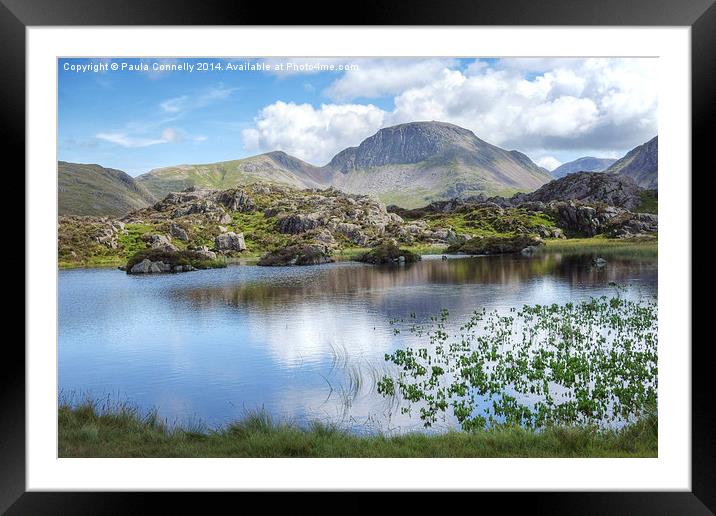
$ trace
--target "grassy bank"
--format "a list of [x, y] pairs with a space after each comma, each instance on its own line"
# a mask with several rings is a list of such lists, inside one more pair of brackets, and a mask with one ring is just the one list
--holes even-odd
[[653, 257], [657, 257], [658, 251], [658, 241], [656, 238], [630, 239], [614, 239], [598, 235], [591, 238], [551, 239], [545, 240], [545, 250], [550, 252], [579, 253], [591, 252], [606, 255], [613, 255], [627, 253], [631, 256]]
[[352, 435], [334, 426], [316, 423], [307, 428], [272, 421], [267, 415], [259, 413], [247, 416], [242, 420], [216, 430], [177, 428], [170, 429], [152, 413], [143, 415], [136, 409], [128, 406], [100, 409], [93, 403], [72, 407], [62, 404], [59, 409], [59, 457], [657, 457], [657, 417], [652, 415], [619, 431], [599, 431], [595, 429], [567, 428], [550, 428], [540, 432], [516, 428], [503, 428], [473, 432], [451, 432], [439, 435], [413, 434], [392, 437]]

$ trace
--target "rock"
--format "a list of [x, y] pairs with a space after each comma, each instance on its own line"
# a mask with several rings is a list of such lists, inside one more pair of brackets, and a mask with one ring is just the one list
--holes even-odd
[[314, 265], [334, 262], [329, 251], [324, 245], [311, 244], [295, 244], [273, 251], [262, 256], [257, 265], [264, 266]]
[[305, 232], [318, 227], [320, 223], [321, 214], [317, 213], [312, 213], [307, 215], [296, 214], [294, 215], [285, 215], [279, 218], [276, 225], [276, 228], [278, 232], [286, 234], [297, 234]]
[[602, 268], [606, 266], [607, 265], [607, 261], [601, 257], [597, 257], [592, 260], [592, 265], [598, 268]]
[[374, 264], [400, 264], [413, 263], [421, 260], [420, 255], [404, 249], [400, 249], [393, 241], [383, 241], [366, 253], [357, 258], [356, 261]]
[[632, 178], [616, 174], [610, 174], [598, 172], [576, 172], [550, 182], [530, 194], [519, 194], [513, 197], [513, 202], [518, 199], [528, 202], [538, 201], [547, 203], [553, 201], [567, 201], [574, 200], [586, 203], [600, 203], [630, 210], [634, 209], [642, 203], [641, 194], [642, 190]]
[[153, 234], [145, 237], [149, 244], [152, 249], [161, 249], [167, 251], [178, 251], [177, 247], [172, 244], [170, 240], [166, 235], [157, 234]]
[[237, 234], [233, 232], [228, 232], [220, 235], [215, 238], [215, 249], [220, 252], [229, 251], [241, 251], [246, 250], [246, 247], [243, 233]]
[[336, 226], [336, 231], [346, 237], [352, 243], [362, 247], [368, 245], [370, 239], [361, 229], [358, 225], [350, 223], [341, 223]]
[[150, 267], [150, 271], [148, 272], [155, 273], [169, 272], [172, 270], [172, 266], [161, 261], [156, 261], [158, 262], [152, 262]]
[[215, 252], [211, 251], [207, 246], [202, 246], [194, 250], [197, 254], [199, 257], [210, 260], [216, 260], [217, 256]]
[[231, 223], [233, 219], [232, 218], [231, 214], [225, 212], [220, 218], [219, 221], [222, 224], [227, 224]]
[[229, 190], [221, 193], [218, 201], [231, 211], [248, 212], [254, 210], [254, 204], [243, 190]]
[[402, 224], [405, 221], [402, 217], [395, 213], [389, 213], [388, 215], [392, 223]]
[[432, 234], [432, 239], [439, 243], [443, 243], [452, 244], [459, 242], [464, 241], [464, 239], [460, 237], [451, 229], [436, 229]]
[[171, 236], [185, 242], [189, 241], [189, 237], [187, 232], [182, 228], [176, 224], [171, 224], [169, 232]]
[[545, 243], [538, 237], [533, 235], [518, 235], [513, 237], [476, 237], [464, 243], [453, 245], [447, 248], [448, 253], [468, 254], [472, 255], [495, 254], [517, 253], [528, 247], [536, 247]]
[[149, 259], [145, 259], [131, 267], [132, 268], [128, 271], [132, 274], [142, 274], [151, 272], [152, 263]]
[[526, 247], [521, 250], [521, 254], [525, 256], [531, 256], [535, 253], [537, 249], [535, 246], [531, 245]]

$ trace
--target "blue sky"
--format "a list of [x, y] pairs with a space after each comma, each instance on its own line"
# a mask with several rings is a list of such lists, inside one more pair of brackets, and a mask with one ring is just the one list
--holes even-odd
[[[59, 159], [121, 169], [135, 176], [155, 168], [185, 163], [208, 163], [240, 158], [273, 150], [283, 150], [316, 165], [323, 165], [342, 148], [353, 146], [382, 127], [415, 120], [442, 120], [469, 128], [481, 139], [508, 149], [519, 149], [548, 168], [581, 156], [618, 157], [657, 134], [656, 60], [652, 59], [555, 59], [345, 58], [341, 59], [279, 58], [264, 60], [228, 59], [143, 59], [62, 59], [58, 61]], [[261, 70], [240, 69], [252, 64], [262, 66]]]

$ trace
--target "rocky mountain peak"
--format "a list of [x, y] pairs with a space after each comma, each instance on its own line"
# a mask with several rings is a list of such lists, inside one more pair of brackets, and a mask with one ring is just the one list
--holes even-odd
[[446, 151], [457, 148], [474, 149], [476, 143], [481, 141], [471, 131], [449, 123], [431, 121], [433, 122], [412, 122], [384, 128], [362, 142], [359, 146], [346, 149], [335, 156], [327, 166], [333, 169], [344, 173], [351, 170], [395, 164], [410, 164], [428, 160], [444, 155]]

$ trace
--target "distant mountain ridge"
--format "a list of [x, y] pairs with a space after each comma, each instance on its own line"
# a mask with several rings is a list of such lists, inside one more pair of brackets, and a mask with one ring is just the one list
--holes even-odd
[[[554, 179], [547, 170], [537, 165], [525, 154], [516, 150], [506, 150], [480, 139], [471, 131], [452, 124], [432, 121], [407, 123], [381, 129], [355, 147], [350, 147], [338, 152], [326, 166], [317, 167], [281, 151], [276, 151], [237, 160], [205, 164], [189, 164], [158, 168], [133, 179], [123, 172], [94, 165], [59, 163], [60, 184], [60, 214], [100, 215], [116, 215], [148, 206], [170, 193], [191, 187], [225, 189], [261, 182], [285, 185], [300, 189], [334, 187], [348, 193], [372, 195], [385, 203], [410, 208], [424, 206], [434, 201], [477, 195], [509, 197], [516, 193], [534, 191]], [[612, 164], [608, 172], [631, 176], [642, 186], [656, 184], [656, 137]], [[581, 168], [591, 168], [590, 164], [583, 161]], [[604, 161], [590, 157], [581, 159]]]
[[587, 156], [563, 164], [551, 171], [551, 175], [556, 179], [562, 178], [569, 174], [577, 172], [600, 172], [604, 171], [616, 161], [616, 159], [604, 158], [599, 158]]
[[121, 216], [135, 210], [143, 208], [153, 203], [157, 200], [145, 187], [123, 171], [103, 167], [96, 164], [81, 164], [58, 161], [58, 211], [60, 215], [86, 215]]
[[163, 198], [169, 193], [183, 190], [192, 186], [207, 188], [223, 189], [260, 182], [268, 182], [282, 184], [299, 188], [320, 188], [326, 184], [326, 172], [322, 169], [309, 164], [282, 151], [275, 151], [243, 159], [209, 164], [187, 165], [180, 165], [155, 169], [136, 178], [137, 182], [145, 187], [158, 198]]
[[632, 178], [640, 187], [648, 189], [658, 189], [658, 136], [655, 137], [630, 151], [623, 157], [610, 166], [606, 171], [608, 173], [618, 174]]

